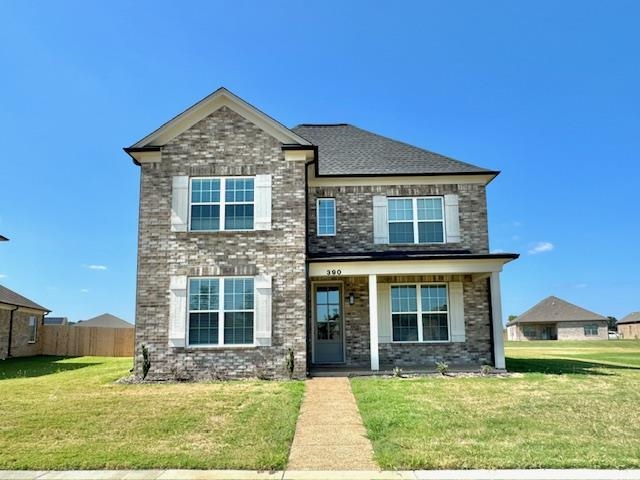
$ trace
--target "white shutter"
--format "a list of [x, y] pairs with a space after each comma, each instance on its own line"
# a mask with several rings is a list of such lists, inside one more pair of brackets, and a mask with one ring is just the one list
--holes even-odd
[[446, 243], [456, 243], [460, 242], [459, 208], [459, 200], [457, 194], [448, 194], [444, 196], [445, 218], [446, 239], [445, 240]]
[[255, 337], [257, 345], [264, 346], [272, 346], [272, 280], [271, 276], [257, 276], [255, 280]]
[[391, 312], [390, 303], [390, 285], [381, 283], [377, 285], [378, 295], [377, 293], [378, 301], [378, 335], [379, 343], [390, 343], [392, 340], [390, 310]]
[[464, 307], [463, 290], [463, 286], [462, 282], [449, 282], [449, 310], [451, 330], [451, 342], [466, 342], [465, 329]]
[[174, 176], [172, 184], [172, 198], [171, 221], [171, 231], [182, 232], [186, 232], [188, 228], [189, 190], [189, 176]]
[[389, 241], [387, 207], [387, 196], [373, 196], [373, 224], [374, 244], [388, 244]]
[[255, 207], [254, 230], [271, 230], [272, 198], [272, 179], [270, 174], [265, 175], [256, 175], [255, 180]]
[[169, 324], [169, 347], [184, 347], [186, 343], [187, 292], [187, 276], [172, 276], [170, 279], [170, 301]]

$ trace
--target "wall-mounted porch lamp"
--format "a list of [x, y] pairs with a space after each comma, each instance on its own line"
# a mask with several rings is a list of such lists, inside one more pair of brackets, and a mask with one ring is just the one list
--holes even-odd
[[348, 296], [348, 301], [349, 305], [354, 305], [355, 301], [355, 296], [354, 292], [350, 292]]

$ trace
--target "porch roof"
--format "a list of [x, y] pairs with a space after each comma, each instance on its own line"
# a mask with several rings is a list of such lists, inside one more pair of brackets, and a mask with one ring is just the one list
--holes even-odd
[[329, 254], [324, 253], [310, 254], [308, 259], [310, 276], [317, 276], [391, 274], [435, 274], [458, 273], [483, 273], [500, 272], [505, 264], [519, 257], [519, 255], [510, 253], [490, 254], [473, 254], [462, 251], [434, 252], [395, 251], [393, 252], [368, 252]]

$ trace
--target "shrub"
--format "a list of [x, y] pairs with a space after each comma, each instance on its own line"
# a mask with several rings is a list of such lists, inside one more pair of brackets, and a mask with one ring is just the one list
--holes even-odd
[[436, 368], [438, 372], [442, 375], [447, 375], [449, 370], [449, 366], [446, 362], [440, 361], [436, 363]]

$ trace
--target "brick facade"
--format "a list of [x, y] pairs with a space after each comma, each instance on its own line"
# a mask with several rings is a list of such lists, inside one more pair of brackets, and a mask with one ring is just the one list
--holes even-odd
[[[136, 324], [136, 374], [141, 374], [141, 345], [149, 347], [151, 366], [150, 380], [230, 378], [255, 376], [273, 378], [285, 376], [285, 356], [289, 348], [295, 353], [295, 377], [305, 376], [312, 349], [313, 315], [311, 308], [311, 279], [307, 279], [307, 253], [380, 252], [402, 250], [423, 251], [466, 250], [474, 254], [487, 254], [489, 250], [485, 187], [482, 183], [465, 184], [305, 187], [305, 161], [286, 160], [282, 143], [228, 107], [223, 106], [162, 146], [160, 161], [141, 163]], [[253, 276], [265, 275], [272, 277], [272, 346], [169, 347], [170, 301], [170, 279], [174, 276], [198, 277], [211, 276]], [[272, 230], [240, 232], [171, 232], [172, 180], [174, 176], [252, 176], [270, 173], [272, 180]], [[432, 275], [416, 277], [379, 277], [378, 282], [462, 282], [464, 304], [466, 341], [453, 343], [383, 343], [379, 346], [381, 366], [432, 366], [437, 360], [455, 364], [480, 364], [492, 361], [490, 300], [487, 273], [476, 275]], [[457, 193], [459, 202], [460, 242], [434, 245], [381, 245], [373, 243], [373, 199], [375, 195], [398, 196], [440, 196]], [[367, 368], [371, 363], [368, 285], [367, 276], [347, 276], [339, 278], [345, 294], [353, 292], [356, 299], [354, 305], [344, 304], [345, 363], [350, 366]], [[316, 233], [316, 199], [323, 197], [336, 198], [337, 236], [319, 238]]]
[[[306, 350], [305, 207], [304, 162], [286, 161], [279, 142], [227, 107], [223, 107], [175, 138], [162, 148], [162, 162], [142, 165], [139, 230], [136, 328], [136, 373], [141, 373], [141, 344], [148, 345], [151, 361], [150, 379], [240, 377], [253, 376], [276, 377], [285, 375], [285, 355], [289, 347], [295, 352], [295, 374], [299, 377], [306, 373]], [[172, 348], [168, 346], [169, 304], [169, 281], [171, 275], [204, 276], [260, 275], [272, 275], [273, 317], [272, 347]], [[272, 229], [268, 231], [234, 232], [170, 232], [172, 176], [212, 176], [253, 175], [272, 174]]]
[[[18, 310], [13, 313], [13, 323], [11, 335], [12, 339], [11, 346], [11, 356], [16, 357], [31, 356], [40, 354], [42, 350], [42, 313], [34, 313]], [[11, 310], [0, 309], [0, 359], [7, 358], [8, 354], [9, 326], [11, 314]], [[30, 338], [29, 317], [36, 317], [36, 342], [30, 342]]]
[[[582, 321], [550, 323], [539, 324], [533, 323], [526, 323], [510, 325], [507, 329], [508, 335], [508, 340], [513, 341], [544, 340], [604, 340], [608, 339], [608, 325], [606, 321], [596, 320], [592, 321]], [[585, 325], [598, 325], [598, 334], [593, 336], [585, 336], [584, 329]]]
[[[370, 251], [415, 250], [422, 251], [450, 249], [463, 249], [480, 254], [489, 252], [485, 186], [480, 184], [440, 185], [355, 186], [325, 187], [313, 187], [309, 189], [308, 202], [309, 220], [308, 224], [309, 248], [310, 253], [336, 253]], [[461, 242], [453, 244], [422, 244], [382, 245], [373, 243], [373, 195], [398, 196], [438, 196], [446, 194], [457, 194], [459, 199], [459, 211]], [[316, 206], [317, 198], [335, 198], [336, 206], [336, 237], [317, 237], [316, 232], [317, 227]]]

